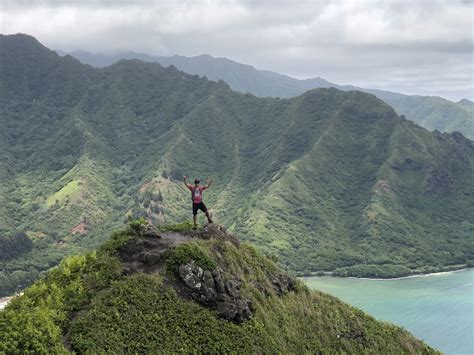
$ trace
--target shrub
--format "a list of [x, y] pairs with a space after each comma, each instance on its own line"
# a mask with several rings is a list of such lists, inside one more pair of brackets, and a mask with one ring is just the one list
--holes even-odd
[[193, 227], [193, 223], [190, 221], [186, 221], [179, 223], [170, 225], [160, 226], [159, 229], [160, 231], [165, 232], [171, 231], [174, 232], [185, 232], [190, 231]]
[[132, 235], [127, 231], [119, 231], [112, 233], [111, 237], [99, 248], [99, 252], [104, 254], [111, 255], [115, 255], [117, 251], [119, 251], [131, 238], [132, 240]]
[[211, 270], [216, 268], [217, 264], [206, 252], [206, 251], [197, 244], [193, 243], [188, 243], [184, 244], [181, 244], [170, 250], [166, 259], [166, 267], [168, 271], [176, 275], [180, 266], [189, 262], [194, 261], [200, 268]]

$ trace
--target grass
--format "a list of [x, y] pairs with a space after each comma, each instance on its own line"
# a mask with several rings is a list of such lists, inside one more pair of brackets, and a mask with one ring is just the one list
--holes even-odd
[[80, 185], [78, 180], [75, 180], [71, 181], [58, 191], [52, 195], [47, 197], [46, 203], [47, 207], [50, 207], [57, 203], [63, 202], [66, 198], [70, 198], [71, 197], [79, 191]]
[[188, 232], [192, 230], [194, 226], [193, 222], [191, 221], [185, 221], [183, 222], [174, 224], [170, 224], [159, 226], [159, 230], [163, 232]]
[[184, 265], [192, 261], [198, 266], [205, 270], [212, 270], [216, 268], [217, 264], [209, 254], [208, 249], [202, 247], [201, 243], [188, 243], [184, 244], [181, 244], [170, 250], [167, 256], [166, 262], [167, 270], [171, 272], [172, 274], [177, 275], [178, 273], [179, 266]]

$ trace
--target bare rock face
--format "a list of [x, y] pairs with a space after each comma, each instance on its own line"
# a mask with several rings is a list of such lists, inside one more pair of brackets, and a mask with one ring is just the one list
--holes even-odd
[[295, 290], [295, 280], [289, 276], [285, 274], [277, 274], [272, 277], [272, 284], [275, 291], [279, 296], [281, 296], [291, 291]]
[[219, 315], [228, 320], [239, 323], [252, 318], [251, 301], [241, 296], [241, 281], [234, 279], [224, 281], [224, 276], [223, 271], [219, 268], [212, 270], [204, 270], [192, 261], [179, 267], [179, 276], [181, 280], [185, 285], [191, 298], [210, 308], [216, 309]]
[[118, 255], [124, 264], [124, 273], [129, 274], [137, 272], [154, 273], [158, 272], [162, 269], [166, 256], [167, 251], [171, 248], [177, 245], [188, 241], [191, 237], [180, 234], [171, 232], [158, 233], [158, 231], [153, 225], [142, 225], [134, 226], [134, 233], [139, 237], [133, 238], [118, 250]]

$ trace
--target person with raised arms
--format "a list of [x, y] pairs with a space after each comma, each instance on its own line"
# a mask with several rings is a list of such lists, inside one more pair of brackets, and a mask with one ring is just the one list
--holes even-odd
[[205, 205], [202, 200], [203, 191], [207, 189], [212, 185], [213, 179], [211, 178], [208, 179], [208, 184], [201, 186], [200, 183], [200, 179], [196, 178], [193, 185], [187, 183], [187, 176], [183, 176], [183, 180], [187, 188], [191, 191], [192, 195], [192, 199], [193, 205], [192, 204], [193, 216], [193, 221], [194, 225], [193, 229], [197, 229], [197, 214], [198, 210], [203, 211], [206, 215], [208, 223], [213, 223], [208, 211], [207, 207]]

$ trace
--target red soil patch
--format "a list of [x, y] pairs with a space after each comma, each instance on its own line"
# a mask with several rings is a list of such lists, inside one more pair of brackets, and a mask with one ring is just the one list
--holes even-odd
[[79, 224], [72, 228], [70, 232], [74, 235], [75, 234], [85, 235], [87, 232], [87, 226], [84, 222], [80, 222]]

